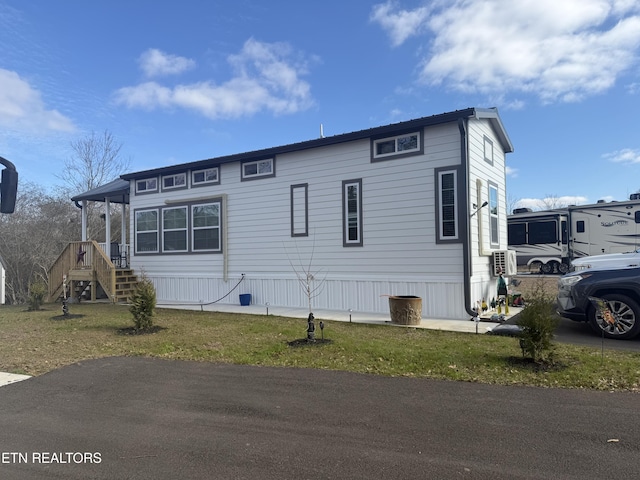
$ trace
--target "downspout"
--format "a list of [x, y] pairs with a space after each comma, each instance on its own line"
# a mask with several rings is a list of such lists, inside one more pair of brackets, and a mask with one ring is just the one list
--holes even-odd
[[469, 177], [468, 151], [467, 138], [467, 124], [468, 120], [465, 118], [458, 118], [458, 125], [460, 132], [460, 149], [463, 177], [462, 182], [464, 186], [464, 200], [461, 207], [461, 215], [464, 220], [462, 223], [464, 230], [462, 233], [463, 245], [463, 253], [464, 299], [466, 312], [474, 318], [478, 313], [471, 307], [472, 303], [471, 298], [471, 277], [472, 273], [471, 258], [471, 237], [469, 203], [469, 185], [468, 181]]

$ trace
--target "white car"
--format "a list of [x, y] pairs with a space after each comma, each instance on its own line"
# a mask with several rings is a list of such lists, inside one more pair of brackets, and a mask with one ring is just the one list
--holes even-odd
[[633, 267], [640, 267], [640, 249], [632, 252], [597, 255], [584, 257], [571, 261], [573, 271], [578, 271], [588, 269], [611, 269]]

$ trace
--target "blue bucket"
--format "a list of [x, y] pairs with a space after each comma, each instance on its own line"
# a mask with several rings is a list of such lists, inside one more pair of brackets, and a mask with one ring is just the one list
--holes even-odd
[[251, 294], [240, 294], [239, 297], [241, 306], [246, 306], [250, 305], [251, 301]]

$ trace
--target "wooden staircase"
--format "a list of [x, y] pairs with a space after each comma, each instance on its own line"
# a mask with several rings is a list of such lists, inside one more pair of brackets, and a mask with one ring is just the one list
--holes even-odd
[[138, 279], [132, 269], [116, 269], [116, 287], [114, 296], [114, 300], [116, 303], [127, 302], [128, 300], [135, 290], [138, 283]]
[[56, 301], [63, 298], [65, 281], [67, 295], [79, 298], [89, 297], [92, 301], [105, 298], [113, 302], [126, 302], [136, 286], [138, 281], [132, 269], [126, 268], [117, 268], [106, 256], [104, 252], [95, 241], [86, 241], [84, 242], [72, 242], [63, 252], [49, 271], [49, 301]]

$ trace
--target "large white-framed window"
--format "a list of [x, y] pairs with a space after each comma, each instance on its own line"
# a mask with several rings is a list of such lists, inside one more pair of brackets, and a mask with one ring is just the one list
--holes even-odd
[[490, 242], [492, 246], [497, 246], [499, 243], [499, 212], [498, 195], [499, 193], [497, 184], [490, 182], [488, 183], [489, 197], [488, 201], [490, 224]]
[[221, 201], [200, 204], [191, 205], [191, 228], [192, 234], [191, 247], [193, 252], [219, 252], [222, 250], [221, 239]]
[[291, 237], [308, 236], [308, 184], [299, 184], [297, 185], [291, 185], [291, 189], [290, 193], [291, 197]]
[[388, 159], [406, 155], [410, 155], [423, 152], [422, 141], [420, 132], [413, 132], [395, 136], [377, 139], [372, 140], [372, 161]]
[[186, 205], [178, 207], [171, 207], [162, 209], [162, 251], [174, 253], [179, 252], [186, 252], [188, 249], [188, 241], [187, 236], [188, 232], [187, 223], [188, 214]]
[[343, 198], [343, 246], [347, 247], [352, 246], [363, 246], [362, 227], [362, 179], [356, 179], [354, 180], [347, 180], [342, 182]]
[[153, 177], [153, 178], [142, 179], [136, 180], [135, 184], [136, 186], [136, 193], [152, 193], [158, 191], [158, 183], [157, 178]]
[[199, 170], [193, 170], [191, 173], [191, 182], [192, 186], [208, 185], [213, 184], [220, 184], [219, 175], [219, 167], [212, 167], [208, 168]]
[[268, 158], [254, 161], [243, 162], [241, 165], [241, 180], [250, 180], [256, 178], [272, 177], [275, 176], [275, 158]]
[[159, 224], [158, 219], [159, 213], [158, 209], [150, 209], [148, 210], [137, 210], [135, 213], [135, 250], [136, 254], [155, 253], [159, 252]]
[[186, 172], [168, 175], [162, 177], [162, 186], [163, 190], [168, 190], [172, 189], [185, 188], [187, 187], [186, 176]]
[[459, 237], [458, 206], [457, 198], [458, 196], [458, 173], [457, 169], [442, 168], [443, 169], [436, 169], [436, 193], [437, 215], [437, 242], [458, 241]]

